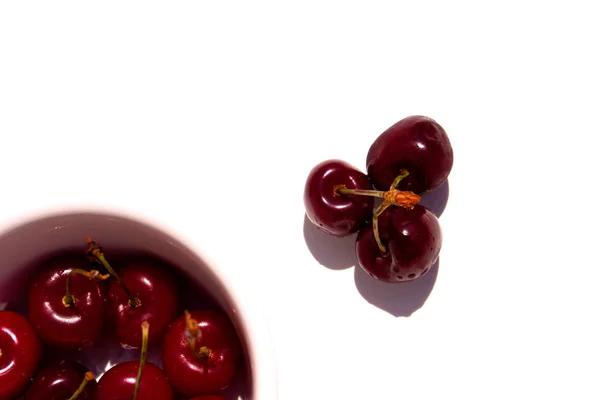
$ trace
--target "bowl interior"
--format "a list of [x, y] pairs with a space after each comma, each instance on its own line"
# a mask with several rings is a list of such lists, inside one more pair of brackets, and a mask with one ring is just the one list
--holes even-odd
[[[54, 254], [68, 252], [84, 252], [86, 247], [86, 237], [89, 236], [102, 245], [107, 254], [142, 254], [159, 258], [174, 267], [183, 279], [181, 288], [183, 301], [190, 307], [216, 307], [227, 313], [235, 327], [243, 347], [245, 356], [235, 382], [222, 393], [229, 400], [251, 400], [252, 396], [250, 362], [247, 349], [248, 337], [242, 320], [244, 316], [239, 314], [233, 297], [225, 285], [202, 258], [172, 237], [152, 226], [121, 216], [96, 213], [57, 214], [28, 222], [0, 236], [0, 309], [11, 309], [26, 315], [25, 295], [33, 270], [40, 261]], [[116, 363], [139, 358], [139, 352], [122, 349], [116, 343], [100, 343], [86, 352], [69, 354], [62, 352], [59, 356], [63, 358], [69, 357], [81, 362], [93, 371], [99, 379], [103, 373]], [[155, 349], [149, 355], [148, 360], [160, 366], [160, 350]]]

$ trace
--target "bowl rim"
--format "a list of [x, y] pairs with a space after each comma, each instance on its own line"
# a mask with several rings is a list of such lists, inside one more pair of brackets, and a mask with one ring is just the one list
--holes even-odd
[[112, 205], [108, 206], [88, 205], [65, 205], [41, 208], [31, 211], [12, 215], [0, 221], [0, 239], [24, 226], [34, 223], [39, 220], [77, 214], [90, 214], [111, 216], [126, 219], [157, 230], [173, 238], [195, 255], [201, 259], [226, 289], [235, 306], [239, 320], [246, 334], [247, 348], [251, 371], [251, 391], [254, 399], [267, 400], [278, 400], [278, 380], [275, 355], [272, 337], [263, 311], [258, 305], [251, 291], [250, 285], [244, 285], [231, 274], [217, 267], [212, 257], [199, 245], [194, 242], [190, 235], [157, 217], [153, 217], [141, 212]]

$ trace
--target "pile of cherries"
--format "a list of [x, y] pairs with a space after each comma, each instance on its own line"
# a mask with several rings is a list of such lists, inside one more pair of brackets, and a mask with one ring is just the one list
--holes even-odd
[[[355, 249], [359, 265], [375, 279], [387, 282], [406, 282], [414, 280], [426, 274], [438, 259], [442, 244], [442, 232], [438, 219], [430, 210], [419, 204], [421, 194], [438, 188], [445, 182], [453, 166], [453, 150], [445, 130], [434, 120], [426, 116], [414, 115], [400, 120], [378, 136], [369, 149], [366, 161], [367, 175], [343, 160], [328, 160], [320, 163], [311, 170], [305, 184], [304, 203], [308, 219], [320, 229], [334, 236], [342, 237], [357, 233]], [[375, 198], [380, 200], [375, 208]]]
[[[175, 399], [177, 395], [194, 400], [225, 400], [217, 394], [234, 380], [243, 350], [233, 325], [223, 312], [213, 308], [186, 310], [180, 295], [181, 285], [172, 268], [153, 258], [136, 257], [113, 269], [100, 245], [89, 238], [87, 248], [79, 254], [59, 255], [45, 261], [34, 271], [27, 293], [27, 317], [14, 311], [0, 311], [0, 400], [116, 400]], [[105, 335], [113, 335], [122, 348], [140, 353], [139, 361], [126, 361], [113, 366], [97, 381], [91, 369], [72, 359], [43, 362], [45, 350], [81, 353], [91, 348]], [[156, 346], [162, 350], [162, 368], [146, 360], [148, 349]]]

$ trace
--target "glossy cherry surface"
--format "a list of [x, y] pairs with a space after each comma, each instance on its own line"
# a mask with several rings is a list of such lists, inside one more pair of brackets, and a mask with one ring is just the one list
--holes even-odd
[[31, 379], [35, 373], [39, 365], [42, 354], [42, 346], [33, 329], [28, 320], [19, 314], [11, 311], [0, 311], [0, 400], [12, 400], [24, 392]]
[[83, 275], [75, 274], [71, 276], [71, 290], [74, 302], [71, 306], [66, 306], [63, 302], [66, 292], [66, 281], [70, 271], [74, 269], [91, 270], [95, 268], [84, 256], [68, 255], [63, 255], [51, 259], [44, 263], [36, 273], [30, 284], [28, 292], [28, 311], [29, 319], [40, 340], [47, 345], [65, 349], [81, 349], [89, 347], [96, 341], [102, 329], [105, 315], [105, 289], [104, 282], [96, 282]]
[[139, 258], [129, 262], [117, 270], [118, 275], [132, 294], [140, 300], [141, 304], [137, 307], [130, 305], [130, 299], [116, 279], [111, 279], [108, 291], [107, 304], [107, 317], [111, 325], [115, 329], [122, 346], [128, 348], [140, 348], [142, 344], [142, 333], [139, 328], [142, 321], [147, 321], [151, 325], [148, 344], [150, 348], [159, 343], [170, 323], [177, 318], [179, 311], [179, 298], [176, 281], [168, 266], [152, 258]]
[[[94, 400], [131, 400], [134, 392], [140, 361], [128, 361], [114, 366], [105, 373], [99, 381], [95, 391]], [[147, 400], [151, 399], [170, 400], [174, 399], [174, 395], [173, 390], [162, 370], [152, 363], [146, 362], [143, 369], [138, 393], [137, 400]]]
[[348, 163], [340, 160], [329, 160], [320, 163], [311, 170], [305, 183], [304, 196], [304, 203], [307, 217], [316, 226], [327, 233], [337, 236], [345, 236], [358, 231], [372, 216], [374, 200], [369, 196], [340, 195], [335, 189], [342, 186], [351, 189], [357, 189], [368, 190], [372, 188], [367, 176]]
[[241, 352], [241, 346], [233, 326], [225, 314], [219, 311], [211, 309], [191, 311], [191, 317], [197, 321], [202, 336], [195, 342], [195, 346], [199, 348], [205, 346], [212, 352], [209, 357], [200, 357], [192, 351], [186, 337], [186, 321], [183, 315], [172, 324], [164, 338], [163, 353], [163, 370], [176, 391], [185, 396], [190, 397], [206, 394], [214, 393], [228, 386], [235, 376]]
[[356, 253], [360, 266], [368, 273], [376, 279], [388, 282], [407, 282], [423, 276], [437, 260], [442, 246], [442, 231], [438, 220], [435, 215], [421, 205], [416, 205], [413, 210], [396, 207], [388, 208], [379, 218], [379, 234], [388, 251], [387, 255], [382, 254], [375, 240], [373, 231], [372, 224], [365, 226], [357, 236], [356, 247]]
[[201, 396], [195, 397], [189, 400], [226, 400], [225, 398], [220, 396], [214, 395], [207, 395], [205, 396]]
[[[84, 366], [74, 361], [64, 360], [45, 367], [36, 375], [25, 396], [25, 400], [68, 400], [78, 390], [85, 378], [88, 369]], [[82, 392], [78, 395], [77, 400], [92, 400], [96, 385], [96, 380], [92, 378], [85, 386]]]
[[388, 190], [401, 169], [407, 169], [411, 174], [399, 184], [398, 189], [412, 191], [418, 194], [439, 187], [447, 178], [452, 168], [453, 162], [453, 150], [447, 134], [440, 124], [428, 117], [415, 115], [404, 118], [387, 129], [372, 144], [368, 152], [366, 164], [368, 176], [375, 187], [380, 190]]

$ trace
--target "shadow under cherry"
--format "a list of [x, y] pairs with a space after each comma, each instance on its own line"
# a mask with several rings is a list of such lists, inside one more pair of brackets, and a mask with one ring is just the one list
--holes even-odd
[[421, 196], [420, 204], [430, 210], [436, 217], [440, 218], [444, 211], [446, 207], [449, 197], [449, 184], [447, 179], [441, 186], [434, 190], [423, 194]]
[[308, 248], [315, 260], [325, 267], [336, 270], [340, 270], [349, 268], [358, 264], [355, 252], [356, 234], [340, 238], [329, 234], [318, 228], [304, 214], [304, 223], [303, 228], [305, 241]]
[[390, 283], [377, 280], [370, 276], [359, 266], [355, 267], [354, 279], [357, 290], [366, 301], [396, 317], [409, 317], [423, 306], [430, 295], [436, 282], [439, 266], [439, 258], [432, 268], [423, 276], [413, 281], [406, 282]]

